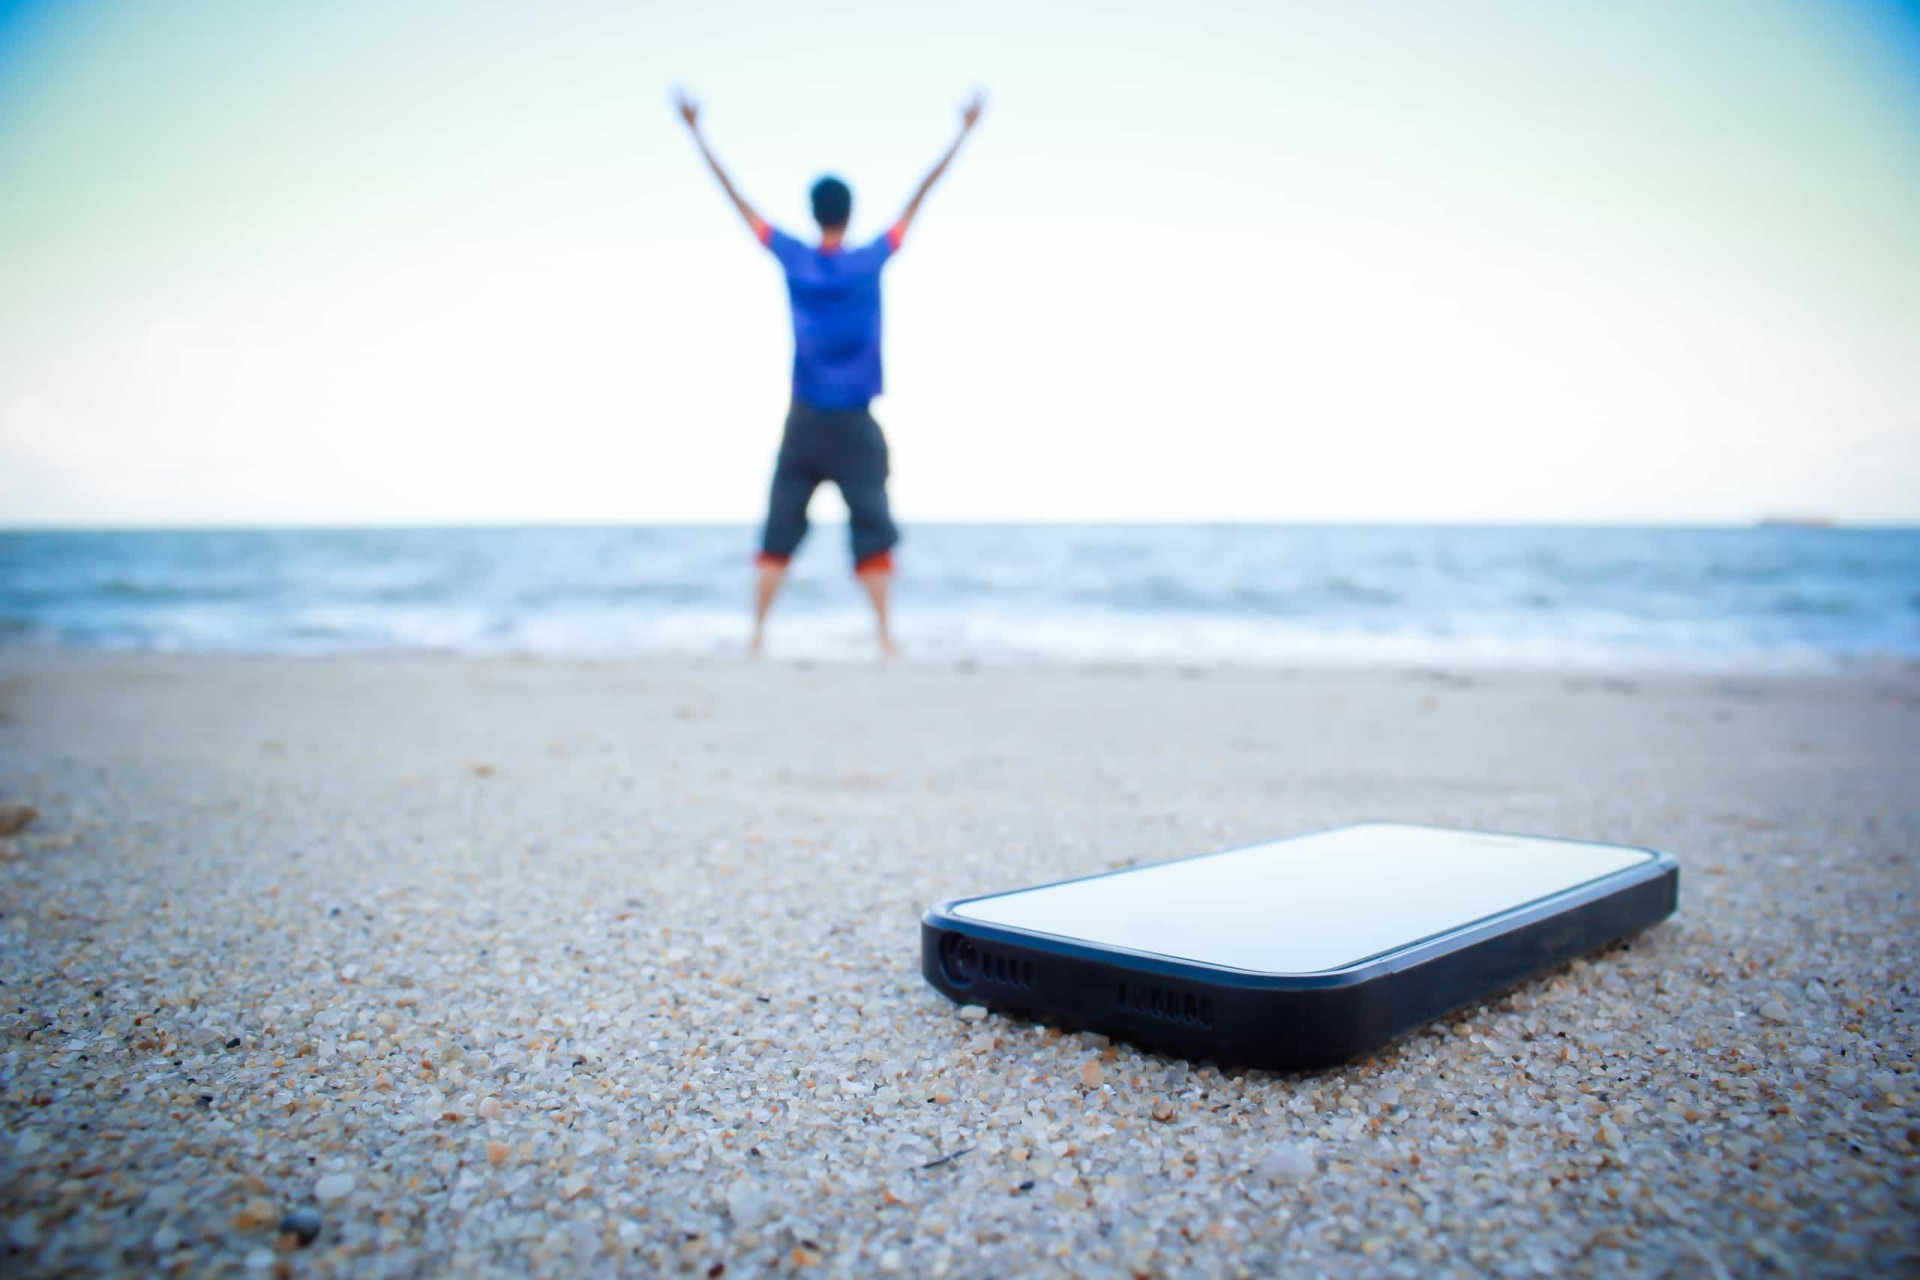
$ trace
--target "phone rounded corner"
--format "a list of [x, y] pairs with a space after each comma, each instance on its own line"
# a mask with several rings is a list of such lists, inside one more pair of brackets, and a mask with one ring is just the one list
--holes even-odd
[[1643, 870], [1643, 882], [1662, 882], [1667, 888], [1668, 903], [1665, 910], [1658, 919], [1664, 919], [1678, 910], [1681, 884], [1683, 878], [1681, 860], [1669, 851], [1643, 846], [1633, 846], [1652, 856]]
[[948, 930], [965, 929], [971, 922], [959, 913], [958, 908], [979, 899], [972, 897], [942, 899], [927, 908], [920, 915], [921, 923], [926, 927]]

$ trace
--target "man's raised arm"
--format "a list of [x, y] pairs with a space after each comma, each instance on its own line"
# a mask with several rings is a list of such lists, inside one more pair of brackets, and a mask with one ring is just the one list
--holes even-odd
[[706, 142], [698, 124], [699, 106], [684, 90], [675, 90], [675, 106], [684, 120], [699, 150], [727, 195], [757, 237], [764, 243], [768, 242], [770, 229], [768, 225], [738, 192]]
[[983, 110], [984, 96], [977, 91], [962, 109], [962, 124], [959, 133], [922, 182], [889, 233], [889, 238], [897, 250], [907, 229], [916, 215], [923, 200], [953, 160], [969, 132], [975, 127]]

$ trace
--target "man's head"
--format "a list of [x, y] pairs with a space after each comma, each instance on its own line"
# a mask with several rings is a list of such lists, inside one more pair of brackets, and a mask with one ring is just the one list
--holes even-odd
[[823, 231], [843, 229], [849, 221], [851, 205], [851, 191], [844, 182], [834, 176], [824, 176], [814, 184], [810, 193], [813, 216]]

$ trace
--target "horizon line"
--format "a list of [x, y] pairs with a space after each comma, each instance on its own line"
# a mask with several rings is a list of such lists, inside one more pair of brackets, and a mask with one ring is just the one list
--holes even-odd
[[[1273, 519], [1236, 517], [1206, 518], [1085, 518], [1057, 517], [924, 519], [912, 521], [909, 527], [1000, 528], [1022, 527], [1251, 528], [1524, 528], [1616, 530], [1738, 530], [1780, 528], [1852, 532], [1878, 531], [1891, 532], [1920, 531], [1920, 520], [1843, 520], [1820, 517], [1761, 516], [1744, 519], [1614, 519], [1556, 520], [1521, 518], [1435, 518], [1403, 517]], [[762, 522], [758, 519], [692, 518], [649, 520], [580, 519], [570, 520], [524, 519], [424, 521], [186, 522], [31, 522], [0, 525], [0, 536], [67, 534], [379, 532], [429, 532], [673, 528], [752, 529]], [[842, 528], [845, 519], [813, 520], [818, 528]]]

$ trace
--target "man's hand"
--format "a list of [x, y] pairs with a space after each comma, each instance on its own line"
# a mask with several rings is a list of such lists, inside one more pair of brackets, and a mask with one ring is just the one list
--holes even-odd
[[983, 111], [985, 98], [983, 91], [977, 89], [962, 109], [963, 129], [970, 130], [976, 125]]
[[765, 223], [737, 191], [729, 177], [712, 152], [698, 125], [700, 106], [684, 89], [676, 87], [673, 92], [674, 105], [689, 129], [697, 147], [728, 197], [756, 235], [766, 243], [767, 228]]
[[961, 108], [962, 127], [959, 134], [939, 159], [911, 197], [905, 209], [889, 233], [889, 238], [897, 249], [925, 197], [944, 172], [959, 150], [964, 139], [976, 125], [984, 109], [985, 101], [984, 91], [976, 90]]

